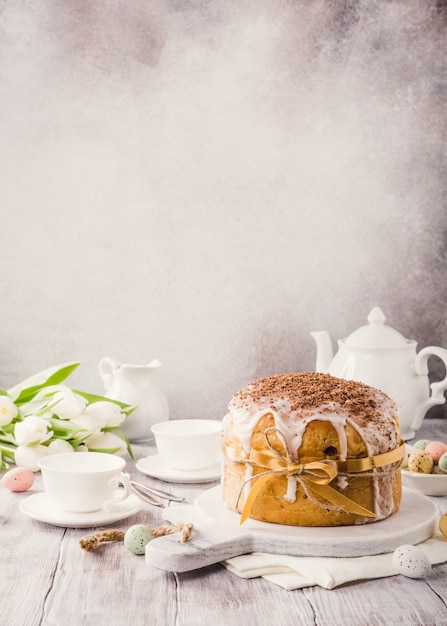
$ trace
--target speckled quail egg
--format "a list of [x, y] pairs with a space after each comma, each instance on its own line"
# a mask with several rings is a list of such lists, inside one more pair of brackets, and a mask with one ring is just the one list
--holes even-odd
[[145, 553], [145, 547], [154, 537], [151, 531], [148, 527], [141, 524], [137, 524], [130, 527], [126, 532], [124, 538], [124, 544], [127, 549], [134, 554], [141, 555]]
[[413, 451], [408, 457], [408, 470], [412, 472], [427, 474], [431, 474], [433, 467], [433, 459], [431, 455], [427, 452], [423, 451]]
[[412, 445], [413, 450], [418, 451], [416, 450], [423, 451], [424, 451], [426, 446], [432, 441], [427, 439], [426, 439], [422, 439], [417, 441]]
[[4, 487], [13, 492], [21, 492], [30, 489], [34, 482], [34, 474], [31, 469], [23, 467], [16, 467], [6, 472], [2, 478], [2, 483]]
[[447, 538], [447, 513], [443, 513], [445, 514], [442, 514], [439, 520], [439, 529], [443, 536]]
[[447, 473], [447, 452], [444, 452], [439, 459], [438, 463], [438, 467], [441, 472], [443, 473]]
[[432, 441], [425, 447], [424, 451], [429, 453], [432, 457], [434, 463], [438, 463], [440, 458], [447, 450], [447, 444], [439, 441]]
[[402, 545], [395, 550], [393, 554], [393, 564], [399, 573], [407, 577], [417, 579], [425, 576], [431, 571], [431, 565], [430, 561], [424, 552], [420, 547], [411, 545]]

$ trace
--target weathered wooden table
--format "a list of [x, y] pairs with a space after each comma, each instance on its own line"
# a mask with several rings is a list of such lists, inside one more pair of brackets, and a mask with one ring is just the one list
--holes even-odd
[[[0, 575], [0, 626], [7, 626], [152, 626], [207, 626], [211, 624], [261, 626], [275, 624], [283, 626], [315, 625], [372, 626], [397, 624], [430, 626], [447, 624], [447, 564], [436, 565], [427, 579], [413, 580], [399, 575], [382, 579], [353, 583], [331, 590], [313, 587], [292, 591], [287, 591], [260, 578], [247, 580], [236, 577], [219, 564], [183, 574], [162, 571], [147, 564], [143, 556], [136, 556], [127, 551], [121, 542], [107, 544], [90, 553], [80, 549], [79, 538], [94, 531], [86, 528], [68, 529], [33, 520], [19, 510], [20, 502], [31, 494], [10, 493], [0, 486], [0, 518], [1, 540]], [[201, 492], [216, 483], [184, 485], [163, 482], [140, 473], [129, 460], [127, 469], [137, 480], [184, 495], [191, 504]], [[111, 526], [125, 530], [137, 522], [154, 527], [162, 523], [160, 510], [144, 503], [141, 512]], [[426, 420], [416, 436], [447, 441], [447, 423], [441, 418]], [[152, 453], [154, 449], [149, 444], [133, 446], [137, 459]], [[447, 498], [433, 498], [443, 512], [447, 509]], [[37, 476], [33, 491], [41, 490], [41, 478]]]

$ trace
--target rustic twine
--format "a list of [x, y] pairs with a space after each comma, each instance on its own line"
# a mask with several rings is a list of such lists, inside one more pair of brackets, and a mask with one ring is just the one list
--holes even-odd
[[[89, 552], [96, 550], [100, 547], [101, 544], [123, 541], [126, 533], [127, 532], [116, 529], [111, 529], [84, 536], [79, 541], [80, 547]], [[191, 536], [194, 527], [192, 523], [180, 523], [174, 526], [162, 525], [158, 527], [149, 529], [153, 536], [155, 538], [179, 532], [180, 536], [179, 541], [183, 543], [187, 542]]]

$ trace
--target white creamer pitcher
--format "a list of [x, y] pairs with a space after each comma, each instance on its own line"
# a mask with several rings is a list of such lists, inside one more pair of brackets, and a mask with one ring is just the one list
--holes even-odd
[[155, 371], [162, 365], [159, 360], [155, 359], [146, 365], [117, 364], [112, 358], [106, 357], [99, 362], [99, 373], [103, 380], [106, 390], [105, 397], [138, 406], [126, 419], [122, 425], [122, 430], [131, 442], [141, 442], [151, 440], [153, 436], [151, 429], [152, 425], [169, 419], [169, 408], [168, 403], [155, 378]]

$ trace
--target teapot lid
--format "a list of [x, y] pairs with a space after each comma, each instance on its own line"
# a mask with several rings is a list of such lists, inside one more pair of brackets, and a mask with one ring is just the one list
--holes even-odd
[[346, 338], [344, 341], [345, 345], [356, 347], [374, 348], [378, 347], [381, 348], [400, 347], [409, 344], [408, 340], [403, 337], [398, 331], [384, 324], [386, 318], [382, 311], [379, 307], [374, 307], [367, 318], [369, 324], [359, 328]]

